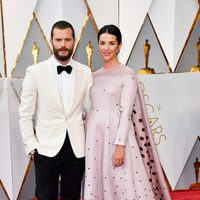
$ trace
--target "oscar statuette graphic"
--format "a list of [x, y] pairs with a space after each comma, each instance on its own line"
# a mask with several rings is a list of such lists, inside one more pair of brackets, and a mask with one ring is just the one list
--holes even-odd
[[91, 41], [88, 41], [88, 45], [86, 47], [87, 58], [88, 62], [88, 66], [91, 68], [92, 72], [94, 71], [92, 65], [92, 60], [94, 49]]
[[197, 43], [196, 42], [197, 54], [197, 65], [192, 67], [191, 66], [190, 72], [200, 72], [200, 36], [199, 39]]
[[32, 52], [34, 64], [37, 64], [38, 62], [39, 48], [40, 47], [38, 47], [36, 42], [33, 43]]
[[149, 59], [149, 53], [151, 46], [148, 42], [148, 39], [146, 39], [144, 46], [143, 44], [144, 49], [145, 63], [145, 68], [143, 68], [139, 70], [138, 71], [139, 74], [155, 74], [155, 70], [152, 68], [148, 67]]
[[196, 161], [194, 163], [194, 168], [195, 176], [195, 180], [196, 182], [192, 184], [191, 185], [189, 189], [194, 190], [199, 190], [200, 188], [199, 175], [200, 163], [198, 159], [198, 157], [196, 157]]

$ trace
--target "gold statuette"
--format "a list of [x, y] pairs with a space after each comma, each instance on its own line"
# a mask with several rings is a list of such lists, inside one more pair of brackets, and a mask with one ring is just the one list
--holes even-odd
[[88, 41], [88, 45], [86, 47], [86, 51], [87, 55], [88, 65], [91, 69], [93, 71], [94, 71], [92, 65], [92, 61], [93, 53], [94, 49], [91, 41]]
[[33, 43], [32, 52], [34, 63], [35, 64], [39, 63], [38, 62], [39, 48], [40, 47], [38, 47], [36, 42]]
[[195, 66], [191, 67], [190, 72], [200, 72], [200, 36], [199, 39], [197, 43], [196, 42], [197, 54], [197, 62], [198, 62], [197, 66]]
[[148, 42], [148, 39], [146, 39], [146, 41], [144, 45], [143, 44], [144, 49], [145, 63], [145, 68], [143, 68], [139, 70], [138, 71], [139, 74], [155, 74], [155, 70], [153, 68], [149, 68], [148, 66], [149, 58], [149, 53], [151, 46]]
[[199, 163], [198, 158], [197, 156], [196, 160], [193, 165], [194, 165], [195, 177], [195, 183], [192, 184], [189, 189], [198, 190], [200, 189], [199, 176], [200, 162]]

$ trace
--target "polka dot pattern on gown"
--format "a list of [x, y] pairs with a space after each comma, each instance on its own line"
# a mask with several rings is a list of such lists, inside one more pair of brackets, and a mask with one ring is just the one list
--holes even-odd
[[[92, 106], [92, 110], [89, 115], [86, 126], [87, 131], [86, 136], [86, 160], [85, 175], [84, 200], [167, 200], [171, 198], [168, 198], [167, 190], [163, 189], [164, 183], [161, 183], [162, 172], [159, 169], [157, 172], [157, 159], [155, 160], [155, 152], [152, 148], [152, 136], [148, 132], [148, 128], [145, 124], [145, 121], [138, 102], [134, 102], [129, 101], [136, 93], [136, 101], [138, 96], [137, 91], [137, 78], [131, 69], [122, 65], [109, 69], [101, 69], [94, 73], [94, 84], [91, 90]], [[125, 163], [119, 167], [115, 167], [113, 164], [113, 155], [116, 144], [125, 144]]]

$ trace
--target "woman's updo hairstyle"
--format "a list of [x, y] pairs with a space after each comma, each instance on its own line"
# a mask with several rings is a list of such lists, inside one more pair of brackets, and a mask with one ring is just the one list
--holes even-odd
[[106, 33], [116, 36], [118, 43], [119, 44], [121, 44], [122, 40], [122, 37], [120, 29], [116, 26], [111, 24], [110, 25], [106, 25], [104, 26], [99, 30], [97, 38], [99, 42], [100, 35], [104, 34], [105, 33]]

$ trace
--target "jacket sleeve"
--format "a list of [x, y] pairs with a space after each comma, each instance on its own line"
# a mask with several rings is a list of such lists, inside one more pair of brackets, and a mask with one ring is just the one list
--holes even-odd
[[137, 92], [137, 80], [135, 75], [133, 73], [132, 75], [128, 75], [124, 76], [122, 82], [122, 86], [120, 102], [120, 119], [118, 128], [115, 139], [114, 144], [117, 145], [126, 145], [127, 140], [130, 128], [134, 125], [132, 125], [131, 116], [133, 107], [133, 103], [134, 104]]
[[33, 150], [37, 148], [37, 139], [34, 133], [33, 120], [34, 115], [36, 106], [37, 97], [37, 93], [36, 84], [33, 78], [33, 76], [30, 69], [28, 68], [27, 67], [26, 73], [22, 86], [21, 98], [21, 102], [19, 106], [19, 124], [22, 137], [25, 148], [26, 153], [28, 154]]
[[88, 83], [86, 87], [86, 90], [83, 103], [84, 112], [86, 113], [90, 110], [91, 106], [90, 90], [93, 84], [93, 79], [91, 71], [89, 71], [87, 78]]

